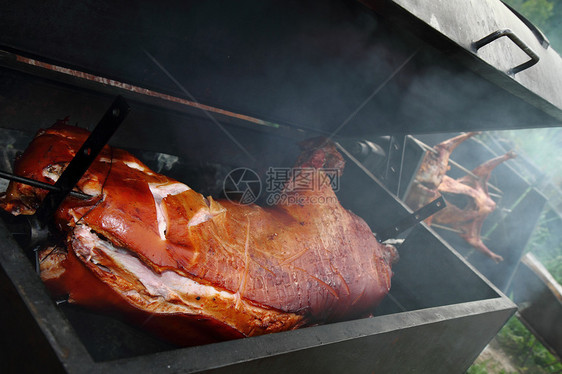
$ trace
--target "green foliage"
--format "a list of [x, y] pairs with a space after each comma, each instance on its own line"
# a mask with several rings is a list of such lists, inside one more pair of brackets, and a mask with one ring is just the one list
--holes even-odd
[[[516, 367], [518, 373], [527, 373], [546, 374], [562, 372], [562, 363], [557, 360], [530, 332], [516, 317], [512, 317], [500, 331], [495, 339], [494, 345], [506, 355], [510, 360], [512, 366]], [[516, 374], [514, 373], [508, 373], [501, 368], [500, 361], [493, 358], [478, 362], [472, 365], [466, 374]]]
[[547, 128], [498, 131], [492, 133], [500, 139], [505, 139], [514, 146], [516, 152], [529, 159], [547, 175], [557, 185], [562, 186], [562, 152], [559, 151], [562, 149], [562, 128], [559, 127]]
[[562, 0], [504, 0], [504, 2], [511, 6], [527, 18], [540, 29], [547, 37], [550, 40], [552, 47], [560, 53], [562, 53]]
[[528, 18], [532, 19], [537, 25], [541, 25], [544, 27], [548, 25], [549, 19], [551, 17], [554, 6], [555, 5], [547, 0], [535, 0], [533, 1], [526, 1], [522, 4], [521, 9], [521, 13], [528, 15]]
[[487, 374], [488, 372], [486, 367], [488, 363], [488, 361], [484, 361], [476, 364], [474, 364], [467, 370], [466, 374]]
[[562, 370], [562, 365], [529, 331], [516, 317], [512, 317], [499, 333], [496, 338], [499, 343], [506, 353], [513, 357], [519, 365], [520, 371], [525, 372], [550, 373], [555, 373]]
[[502, 329], [499, 333], [497, 337], [498, 342], [510, 353], [517, 355], [519, 353], [526, 347], [526, 342], [530, 339], [531, 335], [529, 331], [515, 318], [510, 319], [506, 325]]
[[466, 374], [489, 374], [491, 369], [494, 374], [511, 374], [502, 369], [497, 369], [497, 364], [496, 364], [490, 360], [487, 360], [473, 365], [467, 370]]

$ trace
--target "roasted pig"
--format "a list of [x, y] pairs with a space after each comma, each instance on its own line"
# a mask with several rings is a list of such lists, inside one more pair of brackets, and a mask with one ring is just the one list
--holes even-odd
[[[492, 212], [496, 209], [496, 204], [489, 195], [487, 183], [494, 168], [505, 161], [517, 157], [513, 151], [490, 160], [474, 169], [471, 174], [468, 174], [456, 180], [446, 176], [444, 178], [438, 189], [440, 193], [445, 195], [447, 206], [433, 217], [433, 222], [446, 225], [460, 231], [459, 235], [469, 243], [473, 247], [491, 258], [498, 263], [504, 259], [490, 250], [483, 242], [481, 238], [481, 231], [483, 222], [488, 216]], [[460, 199], [463, 203], [455, 205], [454, 196], [463, 195], [465, 197]]]
[[[378, 243], [367, 223], [340, 205], [329, 183], [312, 185], [313, 181], [323, 180], [324, 168], [343, 170], [344, 161], [333, 145], [324, 139], [315, 139], [302, 143], [303, 152], [297, 163], [298, 167], [313, 170], [313, 178], [301, 179], [298, 175], [285, 186], [285, 193], [294, 194], [291, 184], [298, 183], [300, 196], [314, 197], [323, 204], [292, 204], [263, 207], [207, 198], [179, 182], [154, 172], [126, 151], [106, 146], [75, 188], [93, 197], [84, 200], [68, 197], [55, 214], [56, 227], [67, 237], [63, 245], [45, 248], [41, 252], [41, 277], [54, 295], [68, 295], [69, 302], [101, 310], [116, 311], [177, 344], [190, 345], [294, 329], [299, 327], [369, 315], [391, 288], [391, 265], [398, 255], [394, 247]], [[89, 134], [86, 130], [58, 124], [49, 129], [40, 131], [15, 165], [15, 174], [51, 183], [56, 180]], [[14, 214], [33, 214], [46, 192], [13, 181], [1, 200], [2, 208]], [[311, 182], [307, 190], [301, 187]]]

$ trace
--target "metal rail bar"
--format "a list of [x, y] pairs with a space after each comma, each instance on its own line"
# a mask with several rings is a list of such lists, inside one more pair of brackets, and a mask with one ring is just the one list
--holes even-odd
[[[18, 176], [14, 174], [3, 171], [0, 170], [0, 178], [1, 178], [21, 183], [29, 185], [33, 187], [44, 189], [50, 191], [60, 192], [61, 188], [55, 186], [47, 183], [32, 179], [24, 177]], [[84, 199], [88, 199], [93, 196], [77, 191], [70, 191], [70, 195], [77, 198]]]
[[445, 230], [453, 232], [460, 234], [462, 234], [462, 231], [457, 229], [452, 228], [448, 226], [441, 225], [433, 223], [431, 223], [431, 227]]

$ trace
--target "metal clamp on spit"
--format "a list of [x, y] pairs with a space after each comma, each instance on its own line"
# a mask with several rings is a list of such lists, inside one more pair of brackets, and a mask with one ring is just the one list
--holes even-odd
[[428, 218], [442, 209], [447, 205], [443, 197], [441, 196], [413, 213], [395, 224], [376, 233], [375, 236], [379, 242], [383, 242], [391, 238], [395, 238], [399, 234], [414, 226], [420, 222]]
[[41, 204], [33, 215], [24, 215], [14, 216], [1, 210], [2, 217], [17, 241], [23, 248], [30, 249], [37, 248], [39, 244], [53, 239], [53, 234], [57, 230], [50, 230], [53, 214], [68, 195], [85, 199], [91, 196], [72, 190], [85, 173], [128, 114], [130, 108], [123, 96], [118, 96], [106, 112], [54, 185], [52, 185], [31, 179], [22, 177], [5, 172], [0, 172], [0, 177], [33, 186], [49, 190]]

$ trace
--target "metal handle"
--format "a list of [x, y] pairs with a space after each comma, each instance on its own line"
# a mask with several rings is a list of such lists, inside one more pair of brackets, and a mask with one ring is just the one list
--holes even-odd
[[376, 233], [375, 236], [379, 242], [383, 242], [391, 238], [396, 238], [396, 236], [410, 228], [446, 207], [446, 203], [442, 195], [441, 196], [411, 214], [400, 220], [400, 221], [389, 227]]
[[530, 60], [511, 69], [507, 71], [507, 74], [514, 75], [536, 64], [539, 60], [539, 56], [509, 29], [505, 29], [496, 31], [485, 37], [477, 41], [472, 43], [472, 50], [476, 53], [479, 49], [501, 37], [506, 36], [512, 40], [520, 49], [530, 57]]

